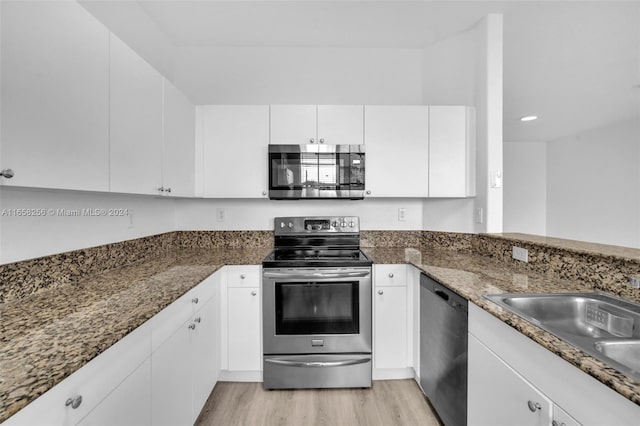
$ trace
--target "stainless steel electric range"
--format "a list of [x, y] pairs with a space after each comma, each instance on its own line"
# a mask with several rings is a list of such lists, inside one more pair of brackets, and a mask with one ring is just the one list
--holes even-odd
[[263, 262], [263, 382], [266, 389], [291, 388], [371, 387], [372, 316], [371, 305], [371, 261], [360, 249], [359, 217], [334, 217], [284, 217], [275, 219], [275, 249]]

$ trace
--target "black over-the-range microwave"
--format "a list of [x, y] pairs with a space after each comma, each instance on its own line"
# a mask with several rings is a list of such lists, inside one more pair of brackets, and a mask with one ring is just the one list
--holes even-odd
[[268, 157], [269, 165], [269, 199], [363, 199], [365, 187], [365, 154], [364, 145], [334, 145], [310, 144], [308, 145], [269, 145]]

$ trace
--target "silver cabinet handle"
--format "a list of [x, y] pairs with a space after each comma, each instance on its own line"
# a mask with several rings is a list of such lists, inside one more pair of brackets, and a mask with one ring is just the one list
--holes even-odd
[[311, 144], [315, 143], [315, 139], [314, 138], [310, 138], [310, 143], [313, 143]]
[[82, 401], [82, 396], [80, 395], [78, 395], [72, 398], [68, 398], [66, 401], [65, 406], [70, 406], [73, 408], [71, 409], [76, 409], [81, 405]]
[[256, 291], [252, 291], [251, 294], [252, 296], [256, 296], [257, 294], [257, 292]]
[[196, 326], [194, 323], [191, 324], [187, 327], [191, 330], [195, 330]]
[[293, 279], [305, 279], [310, 277], [319, 279], [336, 278], [366, 277], [370, 275], [370, 271], [347, 272], [349, 271], [341, 272], [315, 272], [303, 273], [295, 274], [297, 273], [277, 272], [263, 271], [263, 278], [276, 278], [292, 280]]
[[164, 192], [165, 190], [165, 188], [164, 187], [160, 187], [156, 189], [160, 192]]
[[0, 171], [0, 176], [1, 176], [8, 179], [12, 178], [14, 175], [14, 171], [11, 169], [2, 169], [4, 170]]
[[199, 316], [195, 318], [194, 321], [196, 323], [201, 323], [201, 316], [200, 318]]
[[192, 303], [197, 304], [198, 304], [199, 300], [197, 297], [195, 297], [192, 299]]
[[240, 277], [241, 279], [245, 279], [246, 277], [246, 275], [245, 274], [241, 274]]
[[371, 195], [371, 190], [367, 190], [366, 193], [366, 195]]
[[324, 143], [325, 142], [324, 138], [322, 138], [318, 141], [321, 143]]
[[267, 195], [267, 191], [262, 191], [262, 195], [265, 196]]
[[394, 274], [392, 273], [390, 273], [388, 274], [389, 278], [393, 278], [394, 276]]
[[378, 294], [381, 295], [385, 294], [384, 293], [383, 290], [378, 290]]
[[171, 187], [167, 187], [165, 190], [165, 192], [169, 193], [173, 192], [172, 191]]
[[338, 361], [294, 361], [279, 359], [264, 359], [264, 363], [270, 363], [280, 365], [295, 367], [335, 367], [353, 365], [365, 363], [370, 362], [370, 358], [362, 358], [360, 359], [350, 359]]
[[559, 423], [555, 420], [552, 420], [552, 426], [566, 426], [566, 423], [562, 422], [563, 423]]
[[538, 403], [530, 400], [527, 403], [529, 408], [531, 412], [536, 412], [537, 410], [541, 410], [542, 406]]

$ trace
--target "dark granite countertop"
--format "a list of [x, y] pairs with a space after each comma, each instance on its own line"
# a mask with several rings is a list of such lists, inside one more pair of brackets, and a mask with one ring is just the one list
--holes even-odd
[[152, 317], [224, 265], [259, 264], [271, 249], [202, 249], [178, 249], [149, 260], [40, 291], [24, 298], [0, 304], [0, 423], [77, 370]]
[[[147, 260], [107, 272], [79, 279], [53, 288], [41, 290], [30, 296], [0, 304], [0, 422], [6, 419], [71, 374], [156, 314], [224, 265], [260, 264], [271, 248], [236, 249], [224, 248], [198, 248], [194, 249], [176, 249]], [[593, 291], [582, 284], [556, 279], [537, 273], [518, 270], [504, 263], [471, 253], [441, 250], [380, 248], [364, 248], [367, 255], [377, 264], [411, 263], [432, 277], [548, 349], [602, 382], [635, 403], [640, 405], [640, 384], [628, 377], [482, 297], [485, 293]]]
[[569, 344], [488, 300], [482, 296], [489, 293], [550, 293], [573, 292], [594, 292], [592, 288], [583, 284], [557, 278], [539, 273], [517, 270], [505, 263], [474, 254], [439, 250], [399, 249], [388, 248], [380, 249], [371, 248], [363, 250], [376, 264], [412, 264], [437, 281], [443, 284], [560, 357], [577, 367], [640, 406], [640, 383]]

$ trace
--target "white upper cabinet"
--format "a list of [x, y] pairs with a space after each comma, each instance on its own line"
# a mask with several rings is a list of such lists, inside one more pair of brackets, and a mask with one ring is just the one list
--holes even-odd
[[269, 132], [269, 107], [257, 105], [244, 106], [240, 105], [208, 105], [203, 107], [202, 140], [202, 160], [203, 196], [222, 198], [261, 198], [267, 196], [268, 185], [267, 179]]
[[368, 196], [383, 197], [429, 197], [429, 106], [366, 106], [365, 110], [366, 170], [366, 192]]
[[474, 109], [469, 107], [461, 106], [429, 106], [429, 197], [471, 197], [476, 195], [475, 175], [476, 171], [475, 124]]
[[358, 145], [364, 143], [364, 107], [360, 105], [353, 106], [349, 105], [332, 106], [318, 105], [317, 110], [317, 140], [321, 143], [336, 145], [339, 144]]
[[145, 194], [158, 194], [162, 184], [162, 151], [163, 129], [162, 123], [163, 111], [163, 77], [127, 45], [115, 36], [111, 34], [110, 101], [110, 191], [115, 192]]
[[316, 105], [270, 105], [270, 144], [308, 144], [317, 142], [317, 109]]
[[177, 89], [165, 78], [164, 83], [164, 139], [162, 161], [162, 186], [165, 194], [176, 196], [193, 196], [195, 187], [195, 106]]
[[109, 190], [109, 130], [108, 126], [109, 98], [109, 31], [76, 2], [2, 2], [0, 44], [1, 60], [1, 135], [0, 168], [14, 170], [14, 178], [0, 178], [0, 184], [20, 186], [100, 191]]
[[312, 143], [337, 144], [348, 144], [355, 145], [364, 143], [363, 130], [363, 115], [364, 107], [360, 105], [341, 105], [337, 106], [319, 105], [270, 105], [270, 144], [308, 144]]

